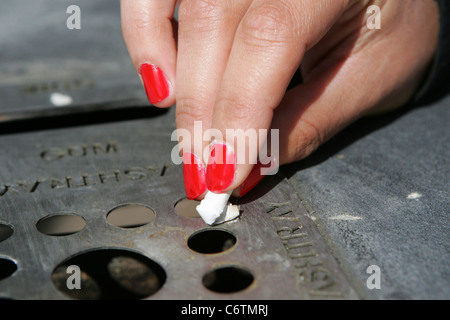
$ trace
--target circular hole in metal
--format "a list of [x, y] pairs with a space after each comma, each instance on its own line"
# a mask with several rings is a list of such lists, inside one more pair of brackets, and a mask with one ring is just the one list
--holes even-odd
[[0, 242], [5, 240], [9, 238], [14, 232], [12, 227], [9, 225], [2, 223], [0, 223]]
[[199, 253], [206, 254], [211, 254], [223, 252], [227, 250], [232, 248], [235, 244], [237, 240], [235, 236], [230, 232], [225, 230], [219, 229], [204, 229], [196, 232], [189, 237], [187, 244], [190, 249]]
[[125, 228], [135, 228], [140, 227], [149, 223], [153, 221], [156, 216], [155, 212], [151, 209], [142, 205], [129, 204], [131, 205], [123, 205], [115, 208], [110, 211], [107, 215], [107, 221], [111, 224], [118, 227]]
[[86, 222], [83, 217], [73, 214], [59, 214], [45, 217], [39, 220], [36, 225], [37, 228], [41, 233], [52, 236], [64, 236], [73, 234], [78, 232], [82, 230], [86, 226]]
[[5, 258], [0, 258], [0, 280], [2, 280], [9, 277], [10, 276], [17, 270], [17, 266], [15, 262], [9, 259]]
[[188, 198], [185, 198], [180, 200], [176, 203], [174, 207], [175, 213], [179, 215], [180, 216], [190, 218], [200, 218], [200, 216], [197, 211], [196, 208], [200, 203], [200, 201], [187, 199]]
[[[145, 298], [154, 294], [162, 287], [166, 280], [166, 274], [163, 268], [159, 264], [139, 253], [123, 249], [97, 249], [90, 251], [81, 253], [63, 262], [56, 267], [52, 274], [52, 280], [56, 288], [66, 295], [74, 299], [87, 300], [132, 299], [140, 299]], [[69, 266], [75, 266], [79, 268], [79, 275], [74, 272], [67, 272]], [[77, 284], [77, 276], [79, 277], [78, 284], [79, 289], [73, 288]], [[69, 288], [68, 283], [72, 288]]]
[[253, 283], [254, 279], [253, 275], [247, 270], [241, 267], [237, 266], [227, 266], [208, 271], [204, 276], [202, 280], [203, 285], [208, 289], [215, 292], [222, 293], [231, 293], [241, 291], [247, 288]]
[[[52, 273], [52, 281], [59, 291], [74, 299], [83, 300], [101, 300], [101, 290], [98, 283], [88, 274], [84, 270], [80, 270], [78, 275], [78, 270], [75, 271], [69, 268], [69, 267], [74, 265], [65, 265], [63, 264], [56, 267]], [[80, 277], [77, 280], [76, 277]], [[73, 278], [69, 277], [73, 276]]]

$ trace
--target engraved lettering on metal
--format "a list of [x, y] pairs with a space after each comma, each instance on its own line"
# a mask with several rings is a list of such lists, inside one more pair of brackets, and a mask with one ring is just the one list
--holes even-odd
[[[331, 272], [326, 268], [320, 258], [321, 252], [316, 248], [315, 243], [304, 229], [303, 225], [298, 223], [301, 219], [295, 213], [290, 202], [277, 204], [271, 203], [266, 211], [271, 214], [270, 219], [276, 224], [276, 231], [279, 239], [282, 243], [288, 257], [295, 262], [299, 284], [308, 286], [310, 296], [317, 296], [318, 294], [325, 297], [342, 297], [343, 293], [333, 288], [336, 283]], [[311, 258], [316, 258], [315, 262], [310, 261]], [[328, 290], [332, 293], [327, 295]], [[323, 291], [327, 288], [327, 292]]]
[[[0, 161], [5, 169], [0, 171], [0, 220], [14, 227], [15, 233], [1, 244], [2, 254], [18, 261], [18, 271], [15, 276], [0, 280], [0, 291], [2, 296], [20, 299], [63, 299], [68, 297], [49, 279], [49, 275], [59, 276], [68, 274], [55, 272], [62, 262], [87, 252], [98, 252], [100, 261], [95, 261], [97, 254], [91, 254], [89, 267], [107, 264], [98, 248], [112, 248], [116, 250], [131, 250], [155, 261], [163, 268], [168, 280], [152, 297], [159, 299], [188, 299], [195, 297], [202, 299], [276, 299], [341, 298], [356, 297], [314, 225], [288, 182], [284, 180], [269, 191], [242, 205], [242, 214], [239, 220], [221, 225], [222, 229], [234, 235], [236, 240], [232, 248], [212, 255], [194, 251], [188, 247], [187, 239], [206, 226], [201, 218], [176, 213], [175, 204], [185, 196], [182, 167], [171, 164], [170, 154], [173, 146], [168, 143], [173, 129], [173, 113], [159, 117], [5, 135], [0, 135], [0, 148], [9, 152], [0, 154]], [[224, 295], [208, 289], [200, 280], [219, 266], [232, 267], [237, 265], [246, 268], [254, 278], [252, 284], [238, 291]], [[57, 214], [77, 214], [86, 221], [86, 226], [78, 232], [55, 241], [37, 230], [36, 224], [41, 218]], [[133, 228], [118, 228], [107, 221], [108, 212], [126, 204], [134, 204], [153, 209], [154, 215], [152, 222]], [[95, 282], [95, 276], [81, 269], [82, 289]], [[98, 296], [94, 285], [91, 292], [86, 292], [84, 297]], [[116, 279], [131, 279], [119, 272]], [[121, 259], [120, 267], [125, 267], [126, 261]], [[66, 280], [57, 282], [65, 286]]]
[[100, 143], [94, 143], [91, 145], [87, 145], [85, 144], [77, 146], [70, 146], [66, 148], [53, 147], [43, 151], [40, 153], [40, 157], [45, 160], [50, 161], [61, 159], [65, 157], [84, 157], [90, 155], [97, 155], [102, 154], [117, 153], [118, 149], [117, 142], [111, 141], [106, 144], [106, 146]]
[[39, 93], [46, 93], [54, 91], [64, 91], [81, 90], [90, 89], [94, 88], [95, 84], [94, 80], [90, 79], [70, 79], [72, 80], [58, 81], [52, 81], [37, 83], [31, 83], [24, 86], [23, 91], [26, 95], [31, 95]]
[[9, 193], [32, 193], [43, 190], [66, 189], [73, 189], [91, 186], [130, 181], [136, 181], [143, 180], [151, 176], [156, 176], [163, 177], [162, 173], [167, 171], [168, 166], [166, 164], [160, 168], [156, 168], [152, 165], [139, 167], [133, 167], [122, 170], [119, 169], [108, 172], [103, 172], [103, 171], [90, 174], [86, 173], [83, 173], [79, 175], [72, 175], [62, 178], [50, 177], [37, 179], [33, 181], [20, 181], [13, 183], [0, 183], [0, 197], [2, 197]]

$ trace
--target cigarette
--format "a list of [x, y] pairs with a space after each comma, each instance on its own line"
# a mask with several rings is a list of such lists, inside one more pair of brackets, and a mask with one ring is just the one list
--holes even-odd
[[205, 197], [197, 207], [196, 206], [197, 211], [204, 221], [209, 225], [215, 225], [223, 223], [232, 220], [236, 218], [240, 215], [239, 210], [239, 206], [230, 204], [227, 203], [231, 195], [232, 191], [226, 193], [218, 194], [208, 191], [205, 196]]

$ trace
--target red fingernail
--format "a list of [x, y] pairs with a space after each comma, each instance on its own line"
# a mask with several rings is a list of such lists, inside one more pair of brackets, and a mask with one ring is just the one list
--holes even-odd
[[169, 88], [167, 80], [164, 74], [160, 68], [154, 65], [148, 64], [142, 64], [140, 68], [140, 72], [143, 80], [145, 90], [148, 98], [151, 104], [155, 104], [162, 101], [169, 96]]
[[197, 156], [191, 153], [184, 153], [183, 156], [183, 167], [184, 183], [187, 199], [196, 199], [205, 192], [207, 188], [205, 179], [206, 171], [202, 163]]
[[211, 150], [210, 158], [209, 159], [206, 174], [206, 183], [209, 190], [213, 192], [220, 192], [227, 188], [234, 180], [235, 170], [235, 155], [233, 151], [228, 147], [224, 144], [214, 144]]
[[261, 168], [267, 168], [269, 169], [274, 165], [271, 161], [267, 164], [263, 164], [259, 161], [255, 165], [250, 173], [244, 182], [241, 184], [239, 192], [239, 197], [242, 197], [253, 189], [266, 175], [261, 173]]

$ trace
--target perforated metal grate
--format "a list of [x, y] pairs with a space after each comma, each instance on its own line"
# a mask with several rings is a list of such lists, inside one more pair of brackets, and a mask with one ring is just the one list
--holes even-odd
[[[267, 178], [263, 184], [240, 200], [242, 213], [240, 219], [210, 228], [194, 213], [192, 205], [183, 201], [185, 207], [177, 206], [184, 197], [182, 168], [171, 163], [170, 155], [175, 143], [169, 139], [173, 130], [173, 112], [151, 118], [12, 134], [0, 136], [1, 155], [0, 190], [0, 210], [1, 230], [0, 255], [3, 270], [0, 285], [0, 296], [19, 299], [102, 298], [207, 299], [253, 299], [356, 298], [355, 294], [315, 226], [288, 183], [281, 174]], [[81, 291], [67, 290], [67, 266], [79, 264], [82, 274]]]

